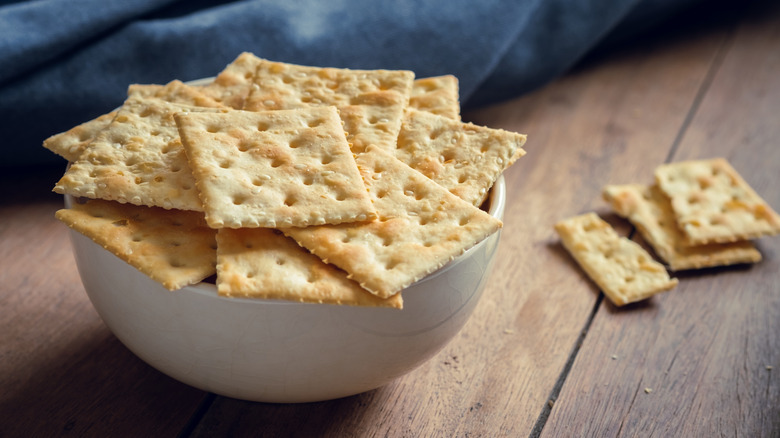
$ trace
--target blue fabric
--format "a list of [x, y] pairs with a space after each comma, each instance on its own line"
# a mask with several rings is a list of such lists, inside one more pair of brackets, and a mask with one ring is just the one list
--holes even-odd
[[190, 80], [214, 75], [244, 50], [268, 59], [310, 65], [368, 69], [377, 68], [414, 70], [419, 77], [453, 73], [460, 79], [461, 99], [465, 106], [484, 104], [510, 98], [533, 89], [564, 73], [616, 28], [632, 29], [669, 16], [695, 0], [432, 0], [428, 1], [296, 0], [193, 1], [175, 0], [37, 0], [0, 3], [0, 166], [52, 163], [59, 159], [41, 147], [44, 138], [120, 106], [129, 83], [165, 83], [173, 79]]

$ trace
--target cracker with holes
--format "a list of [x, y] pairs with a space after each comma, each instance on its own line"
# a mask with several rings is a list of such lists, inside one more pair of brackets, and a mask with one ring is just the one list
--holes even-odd
[[655, 174], [658, 186], [669, 197], [679, 227], [685, 236], [687, 245], [697, 245], [716, 242], [730, 242], [755, 238], [766, 235], [773, 235], [780, 232], [780, 216], [758, 195], [726, 160], [722, 158], [688, 161], [667, 164], [657, 167]]
[[222, 114], [190, 113], [176, 115], [176, 120], [196, 181], [209, 225], [215, 228], [293, 227], [373, 220], [376, 214], [345, 136], [336, 108], [331, 106], [260, 112], [234, 111]]
[[400, 293], [385, 300], [371, 294], [353, 281], [348, 279], [345, 272], [323, 262], [316, 256], [302, 248], [294, 241], [275, 230], [264, 228], [249, 228], [235, 229], [223, 228], [218, 231], [217, 274], [217, 291], [222, 296], [274, 299], [302, 302], [378, 307], [402, 308], [403, 301]]
[[431, 113], [446, 117], [455, 120], [460, 120], [459, 87], [458, 81], [456, 77], [452, 75], [444, 75], [440, 76], [423, 78], [416, 79], [413, 83], [409, 100], [409, 107], [417, 110]]
[[144, 207], [101, 200], [88, 200], [83, 203], [74, 202], [70, 208], [57, 211], [56, 217], [73, 229], [85, 235], [170, 290], [175, 290], [196, 283], [216, 273], [216, 232], [207, 226], [201, 213], [186, 211]]
[[523, 147], [527, 137], [521, 134], [464, 123], [441, 116], [408, 108], [401, 128], [394, 153], [395, 157], [427, 176], [457, 196], [476, 206], [481, 205], [487, 197], [489, 190], [501, 173], [519, 157], [525, 154]]
[[43, 142], [43, 146], [53, 152], [71, 162], [76, 161], [87, 146], [95, 137], [96, 135], [110, 125], [117, 113], [116, 110], [76, 126], [64, 132], [50, 136]]
[[354, 153], [362, 153], [371, 143], [389, 151], [393, 149], [400, 127], [402, 115], [408, 103], [414, 76], [413, 72], [401, 70], [357, 70], [303, 66], [260, 59], [254, 77], [254, 85], [244, 104], [244, 110], [255, 111], [290, 109], [313, 106], [337, 106]]
[[217, 111], [222, 109], [180, 105], [153, 98], [131, 96], [118, 111], [117, 115], [108, 127], [99, 133], [83, 152], [78, 160], [71, 165], [55, 186], [54, 192], [80, 197], [97, 198], [141, 205], [202, 211], [202, 207], [184, 149], [181, 144], [173, 114], [178, 112]]
[[[109, 126], [116, 115], [118, 111], [113, 111], [81, 124], [67, 131], [51, 136], [44, 141], [43, 146], [53, 152], [61, 156], [70, 162], [76, 162], [83, 151], [98, 134]], [[128, 96], [145, 97], [156, 97], [169, 102], [208, 107], [223, 107], [219, 103], [199, 91], [194, 87], [189, 86], [178, 80], [174, 80], [165, 85], [143, 84], [133, 84], [128, 87]]]
[[582, 215], [566, 219], [556, 223], [555, 229], [561, 238], [563, 245], [586, 273], [600, 288], [613, 304], [620, 306], [646, 299], [653, 295], [674, 288], [678, 283], [677, 279], [670, 278], [664, 266], [657, 262], [638, 244], [624, 237], [619, 236], [611, 226], [594, 213], [587, 213]]
[[761, 254], [750, 241], [743, 241], [724, 243], [717, 243], [694, 246], [683, 245], [685, 238], [677, 226], [669, 199], [655, 185], [651, 186], [635, 184], [611, 185], [605, 186], [602, 193], [604, 198], [618, 214], [632, 222], [658, 255], [675, 271], [744, 263], [755, 263], [761, 260]]
[[209, 96], [225, 105], [235, 109], [242, 109], [245, 101], [251, 90], [255, 71], [261, 59], [248, 52], [242, 53], [222, 70], [216, 77], [212, 83], [203, 87], [202, 91]]
[[357, 161], [379, 216], [377, 220], [371, 222], [302, 228], [286, 228], [281, 230], [328, 263], [332, 263], [348, 273], [349, 277], [382, 299], [391, 296], [440, 267], [498, 230], [502, 225], [501, 221], [455, 196], [379, 148], [371, 146], [366, 153], [357, 156]]

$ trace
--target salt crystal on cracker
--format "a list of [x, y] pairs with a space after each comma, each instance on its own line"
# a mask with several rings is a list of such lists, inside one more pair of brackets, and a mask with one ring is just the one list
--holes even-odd
[[372, 220], [376, 215], [352, 153], [346, 141], [337, 110], [333, 106], [304, 108], [293, 110], [259, 112], [233, 111], [222, 114], [189, 113], [175, 115], [178, 126], [205, 210], [208, 223], [215, 228], [302, 226]]
[[685, 236], [687, 245], [697, 245], [715, 242], [730, 242], [755, 238], [780, 233], [780, 216], [760, 197], [724, 158], [686, 161], [667, 164], [657, 167], [655, 174], [658, 186], [669, 197], [679, 227]]
[[364, 154], [358, 155], [357, 161], [379, 216], [377, 220], [371, 222], [302, 228], [286, 228], [281, 230], [328, 263], [332, 263], [347, 272], [351, 278], [376, 295], [385, 299], [437, 269], [501, 228], [501, 221], [457, 197], [377, 147], [370, 147]]
[[594, 213], [588, 213], [563, 220], [555, 224], [555, 229], [561, 238], [563, 245], [587, 274], [616, 306], [621, 306], [648, 298], [653, 295], [670, 289], [678, 285], [678, 280], [670, 278], [665, 268], [657, 262], [638, 244], [617, 234], [613, 228]]
[[636, 184], [608, 185], [603, 188], [603, 196], [618, 214], [630, 220], [659, 256], [675, 271], [744, 263], [755, 263], [761, 260], [761, 254], [750, 241], [708, 244], [697, 246], [684, 245], [685, 238], [677, 226], [669, 199], [655, 185], [651, 186]]
[[202, 211], [203, 207], [198, 196], [195, 184], [173, 115], [178, 112], [221, 111], [220, 109], [179, 105], [154, 98], [131, 96], [118, 111], [117, 115], [106, 129], [100, 132], [84, 151], [78, 160], [71, 165], [55, 186], [54, 192], [81, 197], [96, 198], [142, 205]]
[[88, 200], [82, 203], [74, 202], [71, 208], [57, 211], [56, 217], [73, 229], [85, 235], [171, 291], [200, 281], [216, 273], [216, 231], [207, 227], [202, 213], [146, 207], [100, 200]]
[[225, 296], [276, 299], [309, 303], [319, 303], [377, 307], [403, 308], [401, 293], [386, 299], [380, 298], [370, 293], [348, 278], [345, 272], [325, 263], [317, 257], [301, 247], [293, 240], [272, 229], [262, 228], [222, 229], [218, 230], [217, 275], [218, 294]]
[[244, 110], [257, 111], [291, 109], [312, 106], [338, 106], [353, 152], [361, 154], [371, 143], [389, 151], [394, 147], [404, 110], [408, 104], [414, 75], [411, 71], [397, 70], [358, 70], [304, 66], [270, 61], [261, 59], [254, 74], [254, 85], [244, 104]]
[[437, 115], [412, 109], [408, 109], [404, 118], [394, 153], [397, 158], [430, 178], [457, 196], [476, 206], [482, 205], [495, 181], [506, 168], [526, 152], [522, 148], [526, 140], [526, 136], [518, 133], [484, 127], [462, 122]]

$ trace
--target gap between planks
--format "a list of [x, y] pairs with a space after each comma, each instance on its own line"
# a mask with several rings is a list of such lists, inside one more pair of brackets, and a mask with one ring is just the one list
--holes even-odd
[[[738, 23], [733, 23], [717, 50], [710, 66], [695, 96], [679, 130], [672, 143], [668, 155], [663, 162], [668, 163], [672, 161], [687, 130], [699, 109], [700, 105], [708, 91], [728, 52], [733, 43]], [[551, 413], [553, 407], [569, 374], [592, 323], [604, 300], [604, 293], [599, 290], [599, 296], [595, 303], [556, 382], [553, 387], [550, 394], [542, 408], [535, 424], [529, 435], [529, 438], [536, 438], [540, 437], [543, 429]], [[633, 239], [637, 229], [632, 225], [628, 235], [628, 239]]]

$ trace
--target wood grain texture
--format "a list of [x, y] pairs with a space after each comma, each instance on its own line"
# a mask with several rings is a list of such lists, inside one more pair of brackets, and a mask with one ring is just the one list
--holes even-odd
[[[765, 260], [756, 265], [694, 271], [681, 274], [679, 288], [653, 301], [621, 312], [605, 303], [599, 311], [541, 436], [780, 436], [780, 308], [780, 238], [761, 238], [757, 245]], [[780, 110], [780, 8], [758, 5], [723, 44], [722, 55], [713, 66], [712, 80], [691, 118], [671, 161], [722, 156], [727, 157], [748, 182], [774, 207], [780, 207], [780, 150], [777, 146], [780, 129], [776, 116]]]
[[205, 394], [172, 380], [143, 363], [113, 337], [93, 309], [81, 285], [71, 251], [67, 228], [54, 218], [54, 211], [62, 206], [61, 197], [49, 193], [57, 178], [56, 169], [43, 171], [6, 173], [0, 180], [0, 186], [15, 188], [0, 204], [0, 307], [0, 416], [0, 435], [5, 437], [74, 435], [79, 436], [115, 436], [120, 432], [126, 436], [173, 436], [183, 428]]
[[[620, 310], [599, 299], [599, 292], [562, 248], [551, 226], [559, 219], [595, 210], [627, 236], [632, 230], [627, 222], [610, 213], [599, 192], [607, 183], [651, 182], [653, 169], [664, 161], [725, 155], [767, 201], [780, 208], [780, 154], [777, 116], [780, 112], [780, 24], [777, 9], [759, 10], [744, 19], [736, 13], [726, 19], [740, 27], [717, 26], [642, 44], [592, 61], [538, 92], [498, 105], [463, 114], [466, 121], [526, 133], [528, 154], [507, 171], [508, 205], [495, 271], [471, 320], [449, 346], [418, 369], [384, 387], [352, 397], [325, 402], [291, 405], [253, 403], [210, 395], [178, 383], [147, 366], [119, 343], [102, 323], [84, 294], [70, 250], [67, 229], [52, 217], [62, 200], [49, 192], [61, 169], [0, 176], [0, 185], [15, 188], [0, 201], [0, 416], [14, 422], [0, 421], [0, 436], [315, 436], [332, 437], [413, 436], [651, 436], [780, 436], [780, 291], [776, 272], [780, 263], [780, 237], [758, 242], [765, 261], [755, 266], [708, 270], [680, 275], [681, 284], [675, 290]], [[557, 395], [551, 412], [547, 401]]]
[[[629, 53], [580, 70], [534, 94], [493, 107], [463, 114], [467, 121], [529, 134], [528, 153], [506, 172], [509, 199], [495, 272], [475, 313], [459, 336], [427, 364], [392, 384], [369, 393], [336, 401], [294, 406], [256, 404], [218, 398], [195, 431], [194, 436], [238, 435], [292, 436], [314, 434], [321, 436], [527, 436], [533, 429], [597, 301], [598, 292], [562, 248], [551, 226], [559, 219], [587, 211], [600, 210], [610, 222], [621, 225], [622, 221], [609, 213], [600, 198], [601, 187], [606, 183], [631, 181], [643, 173], [650, 181], [653, 167], [664, 162], [719, 48], [723, 36], [710, 35], [668, 47], [664, 45], [647, 45], [642, 52]], [[624, 224], [619, 227], [625, 235], [631, 228]]]

